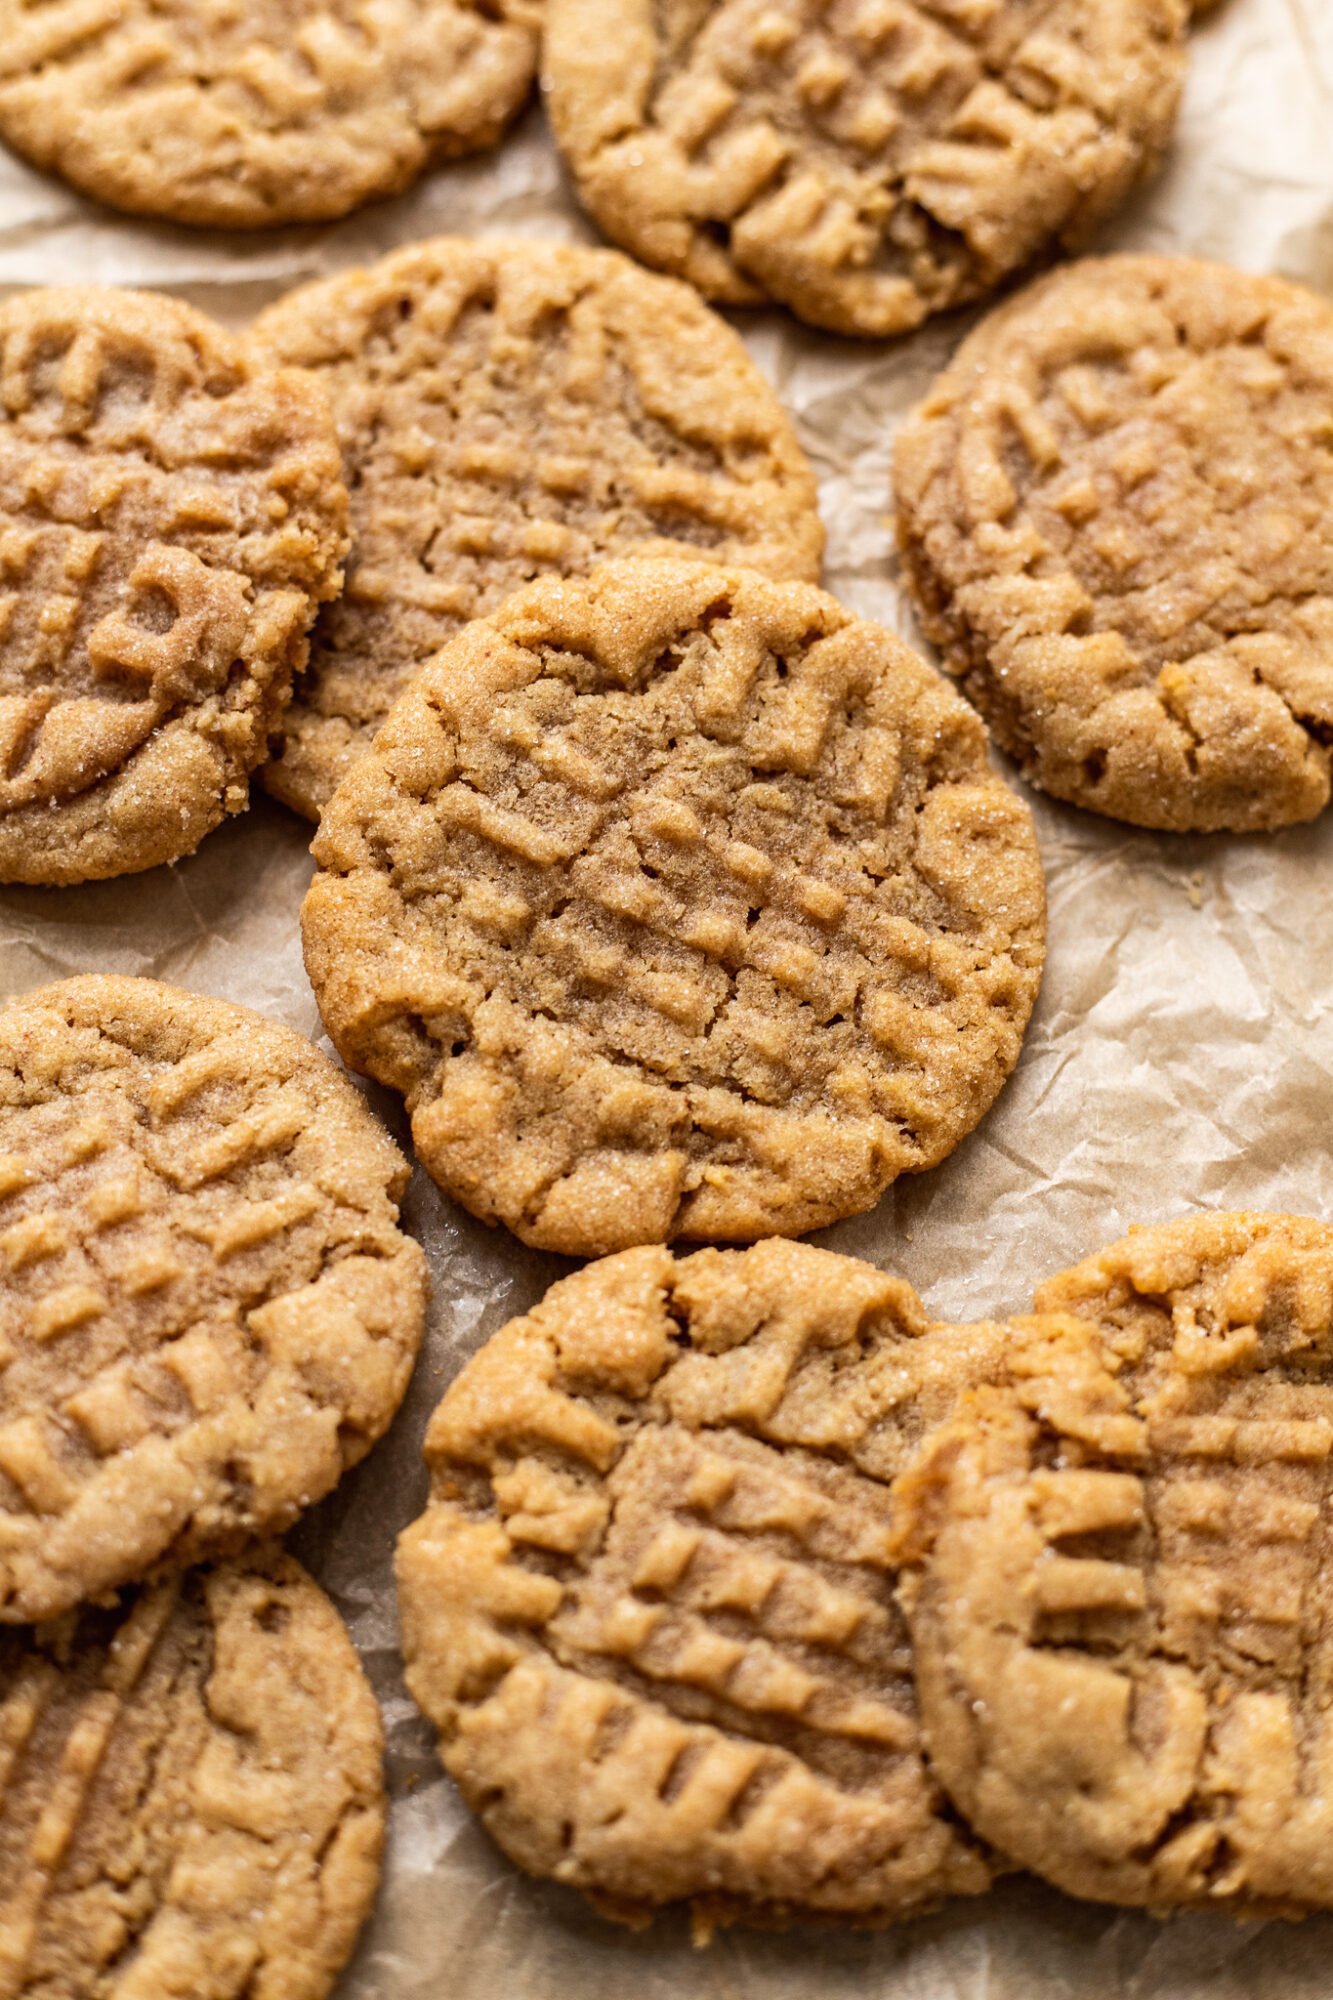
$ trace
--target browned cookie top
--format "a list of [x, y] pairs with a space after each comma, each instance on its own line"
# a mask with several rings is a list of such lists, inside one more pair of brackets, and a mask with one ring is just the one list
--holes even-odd
[[1027, 777], [1063, 799], [1142, 825], [1181, 830], [1264, 829], [1314, 817], [1328, 801], [1333, 730], [1333, 310], [1299, 287], [1191, 260], [1127, 257], [1085, 262], [1046, 279], [980, 325], [899, 439], [896, 471], [901, 545], [926, 628]]
[[399, 1542], [398, 1574], [409, 1687], [441, 1732], [441, 1758], [496, 1839], [521, 1866], [587, 1891], [610, 1913], [633, 1921], [672, 1899], [693, 1898], [699, 1918], [820, 1913], [882, 1918], [987, 1886], [989, 1860], [947, 1809], [922, 1753], [906, 1631], [894, 1595], [885, 1486], [927, 1425], [944, 1417], [960, 1390], [995, 1373], [1004, 1340], [1000, 1327], [933, 1328], [910, 1287], [867, 1266], [805, 1245], [770, 1241], [743, 1252], [704, 1251], [678, 1262], [664, 1249], [631, 1250], [583, 1269], [494, 1336], [447, 1393], [427, 1434], [433, 1498]]
[[316, 370], [335, 401], [351, 498], [353, 542], [345, 594], [322, 613], [267, 787], [314, 819], [417, 668], [464, 623], [543, 573], [580, 573], [610, 554], [670, 551], [745, 563], [777, 578], [817, 579], [823, 543], [813, 477], [780, 404], [735, 334], [685, 287], [648, 275], [615, 253], [536, 243], [436, 240], [290, 294], [260, 318], [255, 336], [274, 357]]
[[249, 774], [268, 752], [317, 603], [336, 594], [345, 544], [346, 500], [332, 419], [321, 387], [298, 372], [266, 366], [194, 310], [164, 297], [103, 288], [30, 291], [0, 305], [0, 881], [69, 882], [130, 872], [188, 853], [227, 814], [246, 806]]
[[123, 209], [200, 224], [239, 227], [330, 218], [407, 186], [432, 158], [465, 153], [492, 144], [528, 95], [536, 66], [541, 0], [0, 0], [0, 135], [38, 165], [55, 170], [81, 190]]
[[1171, 131], [1185, 66], [1184, 0], [712, 0], [550, 0], [544, 58], [552, 122], [581, 196], [606, 232], [651, 264], [685, 275], [709, 295], [740, 303], [773, 297], [817, 325], [872, 337], [904, 332], [934, 313], [980, 296], [1038, 257], [1081, 243], [1160, 157]]
[[168, 1579], [30, 1631], [0, 1634], [0, 1992], [21, 2000], [323, 2000], [353, 1946], [377, 1885], [385, 1819], [379, 1711], [337, 1613], [302, 1569], [278, 1550], [261, 1549], [233, 1563]]
[[1112, 1902], [1295, 1910], [1333, 1905], [1333, 1587], [1329, 1530], [1333, 1421], [1333, 1228], [1303, 1218], [1238, 1214], [1199, 1216], [1137, 1233], [1042, 1287], [1036, 1317], [1013, 1327], [1009, 1383], [970, 1395], [894, 1490], [900, 1554], [919, 1568], [908, 1596], [927, 1743], [945, 1786], [980, 1834], [1069, 1892]]
[[388, 1425], [405, 1389], [424, 1323], [425, 1258], [397, 1226], [396, 1198], [407, 1181], [407, 1165], [345, 1077], [301, 1036], [246, 1010], [144, 980], [88, 977], [44, 989], [0, 1012], [0, 1621], [36, 1621], [143, 1574], [160, 1561], [185, 1562], [285, 1526], [360, 1458]]
[[422, 1162], [466, 1206], [540, 1246], [585, 1255], [678, 1236], [740, 1239], [798, 1233], [870, 1207], [898, 1173], [934, 1165], [978, 1122], [1015, 1063], [1040, 976], [1044, 941], [1043, 879], [1028, 811], [988, 767], [984, 732], [972, 712], [898, 640], [809, 586], [667, 558], [608, 564], [586, 581], [543, 580], [469, 627], [423, 670], [325, 811], [313, 850], [321, 867], [302, 910], [307, 963], [327, 1027], [345, 1059], [405, 1094]]

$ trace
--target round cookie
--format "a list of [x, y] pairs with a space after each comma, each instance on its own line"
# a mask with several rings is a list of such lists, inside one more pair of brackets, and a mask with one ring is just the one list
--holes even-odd
[[924, 626], [1025, 776], [1060, 798], [1138, 825], [1175, 830], [1260, 830], [1314, 817], [1329, 799], [1333, 706], [1333, 469], [1327, 446], [1333, 383], [1333, 310], [1299, 287], [1191, 260], [1126, 257], [1089, 261], [1051, 275], [979, 326], [898, 440], [896, 472], [900, 541]]
[[12, 2000], [159, 2000], [175, 1995], [323, 2000], [345, 1961], [375, 1897], [385, 1825], [381, 1725], [376, 1703], [336, 1611], [298, 1564], [270, 1547], [218, 1568], [184, 1573], [32, 1631], [0, 1633], [0, 1710], [5, 1726], [0, 1778], [0, 1984]]
[[918, 1570], [905, 1586], [929, 1751], [954, 1802], [983, 1836], [1069, 1893], [1115, 1903], [1295, 1912], [1333, 1904], [1333, 1734], [1328, 1701], [1333, 1645], [1328, 1495], [1333, 1437], [1333, 1228], [1300, 1217], [1207, 1214], [1137, 1233], [1042, 1287], [1037, 1317], [1014, 1325], [1010, 1384], [976, 1390], [894, 1489], [899, 1554]]
[[1027, 264], [1082, 243], [1161, 158], [1173, 124], [1185, 68], [1185, 0], [981, 0], [981, 5], [932, 5], [915, 0], [720, 0], [703, 10], [645, 0], [549, 0], [543, 62], [552, 124], [581, 198], [606, 233], [649, 264], [687, 277], [708, 295], [737, 304], [776, 299], [813, 324], [862, 337], [901, 334], [934, 314], [983, 296]]
[[0, 135], [20, 153], [96, 198], [131, 212], [223, 228], [327, 220], [410, 185], [429, 162], [492, 145], [528, 96], [536, 69], [540, 11], [536, 0], [298, 0], [77, 0], [0, 0]]
[[441, 1759], [500, 1846], [525, 1869], [584, 1890], [608, 1914], [639, 1923], [668, 1901], [692, 1900], [696, 1923], [820, 1914], [881, 1920], [987, 1886], [993, 1862], [946, 1807], [922, 1752], [906, 1632], [894, 1593], [886, 1486], [928, 1424], [945, 1416], [960, 1390], [997, 1372], [1004, 1336], [999, 1326], [933, 1327], [912, 1289], [864, 1264], [803, 1245], [771, 1240], [743, 1252], [702, 1251], [679, 1262], [660, 1247], [629, 1251], [582, 1269], [492, 1338], [444, 1396], [426, 1436], [433, 1491], [425, 1513], [400, 1536], [397, 1569], [408, 1687], [441, 1734]]
[[823, 544], [814, 479], [786, 414], [735, 333], [684, 287], [645, 273], [614, 253], [553, 245], [439, 239], [289, 294], [258, 320], [255, 337], [274, 357], [315, 370], [331, 391], [341, 430], [354, 540], [344, 595], [321, 614], [267, 788], [314, 819], [414, 673], [463, 624], [543, 573], [582, 573], [607, 556], [668, 551], [746, 564], [779, 578], [817, 580]]
[[1044, 885], [1029, 812], [988, 766], [984, 731], [971, 711], [890, 632], [851, 615], [815, 587], [666, 558], [610, 563], [586, 580], [543, 580], [468, 627], [422, 671], [326, 809], [312, 850], [320, 867], [302, 909], [306, 962], [326, 1025], [344, 1059], [405, 1095], [421, 1162], [466, 1207], [541, 1247], [585, 1256], [676, 1237], [742, 1240], [800, 1233], [871, 1207], [898, 1173], [933, 1166], [980, 1120], [1016, 1061], [1044, 958]]
[[321, 386], [294, 370], [274, 370], [194, 310], [165, 297], [97, 287], [30, 291], [0, 305], [0, 881], [66, 883], [136, 871], [189, 853], [224, 816], [247, 805], [249, 772], [268, 754], [317, 603], [336, 594], [346, 542], [346, 499], [334, 426]]
[[0, 1012], [0, 1622], [43, 1620], [165, 1563], [182, 1564], [286, 1527], [385, 1431], [403, 1395], [422, 1332], [426, 1286], [424, 1255], [398, 1228], [396, 1200], [409, 1178], [406, 1163], [348, 1080], [301, 1036], [244, 1009], [145, 980], [87, 976], [41, 990]]

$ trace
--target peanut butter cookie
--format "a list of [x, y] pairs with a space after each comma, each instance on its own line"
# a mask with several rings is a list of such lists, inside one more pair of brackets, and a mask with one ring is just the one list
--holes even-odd
[[736, 335], [685, 287], [649, 275], [614, 253], [527, 242], [494, 243], [439, 239], [291, 294], [259, 319], [256, 337], [275, 357], [315, 370], [331, 390], [341, 430], [354, 536], [345, 595], [321, 614], [267, 788], [314, 819], [418, 667], [464, 624], [542, 573], [581, 573], [608, 555], [666, 550], [746, 564], [778, 578], [817, 580], [823, 544], [814, 479], [783, 409]]
[[983, 296], [1025, 265], [1081, 243], [1159, 161], [1173, 126], [1185, 65], [1185, 0], [749, 0], [549, 0], [543, 62], [552, 122], [581, 197], [606, 233], [651, 265], [686, 276], [708, 295], [738, 304], [776, 299], [813, 324], [864, 337], [900, 334], [938, 312]]
[[321, 386], [296, 371], [265, 366], [201, 315], [169, 298], [96, 287], [33, 291], [0, 304], [0, 881], [65, 883], [135, 871], [189, 853], [223, 817], [247, 805], [249, 772], [267, 755], [317, 603], [338, 591], [347, 508], [334, 424]]
[[980, 325], [899, 439], [896, 465], [900, 542], [926, 629], [1027, 778], [1060, 798], [1135, 824], [1173, 830], [1261, 830], [1315, 817], [1329, 800], [1333, 710], [1333, 310], [1297, 286], [1195, 261], [1129, 257], [1086, 262], [1051, 276]]
[[537, 62], [541, 0], [0, 0], [0, 135], [26, 157], [100, 200], [133, 212], [223, 228], [330, 219], [408, 186], [431, 160], [468, 153], [493, 143], [530, 93]]
[[192, 2000], [323, 2000], [347, 1957], [375, 1896], [384, 1831], [381, 1727], [377, 1706], [334, 1607], [293, 1559], [270, 1547], [227, 1565], [166, 1579], [32, 1631], [0, 1633], [0, 1989], [12, 2000], [148, 2000], [188, 1994]]
[[301, 1036], [244, 1009], [145, 980], [88, 976], [41, 990], [0, 1012], [0, 1621], [39, 1621], [166, 1563], [181, 1564], [287, 1525], [369, 1449], [400, 1403], [422, 1331], [426, 1280], [422, 1251], [398, 1230], [396, 1199], [407, 1181], [407, 1165], [348, 1080]]
[[1009, 1382], [971, 1394], [894, 1489], [900, 1556], [918, 1567], [907, 1594], [927, 1743], [945, 1786], [980, 1834], [1070, 1893], [1117, 1903], [1297, 1912], [1333, 1904], [1333, 1728], [1333, 1592], [1328, 1509], [1333, 1430], [1333, 1228], [1294, 1216], [1206, 1215], [1139, 1232], [1042, 1287], [1037, 1316], [1014, 1327]]
[[1044, 947], [1044, 886], [1029, 812], [991, 770], [976, 716], [890, 632], [851, 615], [815, 587], [667, 558], [610, 563], [586, 580], [545, 579], [470, 626], [423, 669], [326, 809], [313, 849], [320, 868], [302, 911], [307, 963], [324, 1020], [344, 1059], [405, 1095], [422, 1163], [463, 1205], [544, 1248], [589, 1255], [680, 1236], [741, 1240], [802, 1232], [871, 1207], [898, 1173], [933, 1166], [980, 1120], [1015, 1063], [1038, 986]]
[[659, 1904], [690, 1898], [700, 1924], [747, 1916], [885, 1918], [988, 1885], [992, 1861], [948, 1810], [922, 1752], [907, 1635], [895, 1600], [886, 1485], [927, 1426], [946, 1415], [961, 1388], [995, 1374], [1005, 1338], [1000, 1327], [934, 1328], [910, 1287], [864, 1264], [803, 1245], [770, 1240], [744, 1252], [702, 1251], [680, 1262], [658, 1247], [625, 1252], [579, 1271], [492, 1338], [445, 1395], [426, 1437], [433, 1493], [425, 1514], [399, 1538], [398, 1575], [409, 1688], [441, 1733], [441, 1759], [498, 1842], [522, 1867], [586, 1891], [608, 1915], [644, 1922]]

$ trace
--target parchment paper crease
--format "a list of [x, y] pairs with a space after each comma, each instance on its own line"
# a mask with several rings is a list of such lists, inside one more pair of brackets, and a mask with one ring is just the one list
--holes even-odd
[[[1139, 833], [1034, 800], [1050, 890], [1050, 948], [1043, 995], [1018, 1072], [979, 1131], [933, 1174], [899, 1184], [874, 1212], [823, 1239], [906, 1275], [940, 1314], [959, 1318], [1026, 1307], [1036, 1281], [1126, 1228], [1198, 1207], [1266, 1206], [1333, 1216], [1328, 1134], [1333, 1108], [1333, 819], [1265, 839], [1183, 839]], [[735, 1932], [698, 1953], [678, 1924], [633, 1937], [600, 1922], [571, 1895], [518, 1877], [468, 1821], [398, 1678], [390, 1566], [394, 1534], [421, 1506], [420, 1438], [427, 1415], [458, 1365], [502, 1320], [529, 1305], [563, 1267], [460, 1215], [417, 1173], [406, 1218], [431, 1255], [435, 1289], [428, 1348], [393, 1434], [293, 1538], [346, 1615], [386, 1708], [395, 1812], [381, 1904], [338, 1996], [345, 2000], [853, 2000], [1328, 2000], [1333, 1994], [1333, 1919], [1245, 1926], [1198, 1916], [1169, 1923], [1073, 1903], [1023, 1880], [906, 1928], [870, 1936], [827, 1931], [778, 1939]], [[1333, 0], [1226, 0], [1197, 33], [1180, 137], [1166, 174], [1101, 246], [1190, 251], [1300, 278], [1333, 295]], [[337, 226], [232, 240], [115, 217], [0, 154], [0, 286], [87, 279], [168, 287], [235, 324], [292, 283], [442, 230], [584, 236], [537, 110], [499, 150]], [[296, 916], [308, 871], [306, 826], [262, 800], [184, 863], [122, 882], [63, 891], [0, 890], [0, 993], [90, 968], [149, 974], [248, 1003], [315, 1035], [320, 1023], [301, 965]], [[887, 467], [892, 433], [965, 329], [957, 320], [904, 343], [873, 348], [806, 334], [774, 315], [742, 322], [757, 358], [794, 411], [822, 477], [829, 585], [851, 605], [912, 633], [889, 559]]]

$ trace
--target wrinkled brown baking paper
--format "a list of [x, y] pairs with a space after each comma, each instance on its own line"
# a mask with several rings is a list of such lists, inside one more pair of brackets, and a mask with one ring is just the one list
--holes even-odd
[[[941, 1317], [1023, 1310], [1038, 1280], [1139, 1222], [1202, 1207], [1270, 1207], [1333, 1216], [1333, 818], [1271, 837], [1194, 839], [1144, 834], [1035, 799], [1051, 903], [1046, 984], [1018, 1071], [979, 1130], [933, 1173], [900, 1182], [874, 1212], [819, 1239], [906, 1275]], [[830, 1930], [780, 1938], [737, 1931], [696, 1952], [681, 1921], [633, 1936], [595, 1918], [575, 1895], [518, 1876], [475, 1827], [436, 1765], [430, 1734], [403, 1693], [396, 1655], [391, 1559], [394, 1536], [425, 1498], [418, 1448], [427, 1416], [464, 1356], [568, 1267], [460, 1214], [417, 1172], [406, 1215], [430, 1255], [435, 1287], [428, 1346], [393, 1433], [292, 1538], [346, 1615], [385, 1708], [394, 1809], [384, 1891], [338, 2000], [884, 2000], [1328, 2000], [1333, 1993], [1333, 1919], [1245, 1925], [1195, 1915], [1169, 1923], [1074, 1903], [1021, 1878], [913, 1925], [869, 1936]], [[1224, 0], [1198, 31], [1179, 139], [1165, 176], [1105, 239], [1103, 247], [1195, 252], [1305, 280], [1333, 295], [1333, 0]], [[291, 284], [439, 231], [585, 236], [536, 110], [495, 154], [430, 176], [414, 193], [330, 227], [231, 239], [115, 217], [0, 154], [0, 286], [86, 279], [167, 287], [235, 325]], [[249, 1004], [314, 1035], [320, 1023], [301, 965], [296, 913], [309, 871], [306, 825], [262, 799], [184, 862], [122, 881], [67, 890], [0, 890], [0, 990], [5, 996], [83, 969], [148, 974]], [[966, 329], [961, 319], [883, 347], [812, 336], [775, 314], [742, 321], [756, 357], [794, 412], [822, 479], [829, 586], [855, 608], [912, 633], [890, 558], [888, 471], [892, 432]]]

